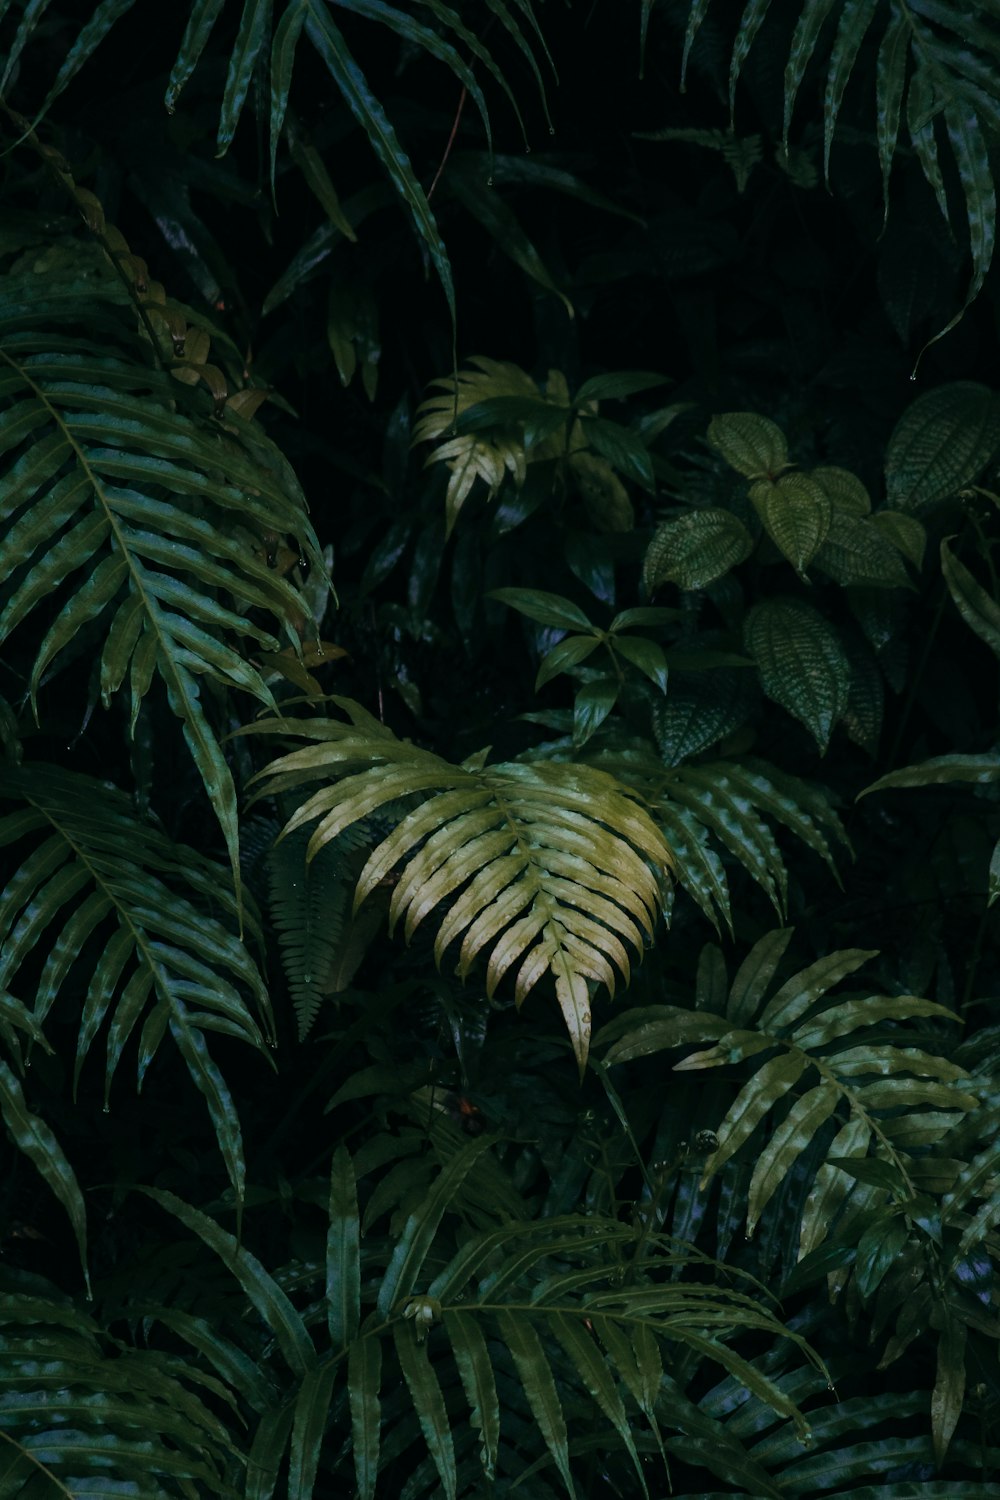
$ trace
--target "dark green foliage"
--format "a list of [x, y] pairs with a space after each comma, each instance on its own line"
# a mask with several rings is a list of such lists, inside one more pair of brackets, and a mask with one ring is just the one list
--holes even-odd
[[0, 2], [0, 1120], [0, 1496], [253, 1500], [505, 1500], [576, 1496], [986, 1500], [1000, 1471], [1000, 1146], [998, 412], [993, 327], [1000, 30], [995, 4], [886, 0], [544, 6], [529, 0], [194, 0], [174, 8], [141, 0]]

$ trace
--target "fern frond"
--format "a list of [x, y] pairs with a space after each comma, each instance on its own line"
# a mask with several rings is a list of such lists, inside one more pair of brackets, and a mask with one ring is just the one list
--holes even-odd
[[302, 832], [275, 842], [267, 857], [270, 915], [279, 937], [286, 978], [296, 1014], [300, 1041], [305, 1038], [314, 1022], [325, 995], [335, 988], [334, 966], [341, 953], [350, 922], [351, 900], [361, 863], [356, 856], [365, 844], [365, 828], [357, 826], [346, 829], [308, 861], [306, 857], [307, 836]]
[[[913, 151], [946, 219], [952, 218], [940, 162], [940, 147], [946, 139], [962, 192], [972, 272], [965, 308], [979, 295], [992, 259], [996, 242], [995, 183], [988, 147], [1000, 120], [1000, 26], [994, 6], [959, 7], [941, 0], [925, 0], [913, 5], [880, 5], [877, 0], [848, 0], [836, 7], [831, 0], [801, 0], [785, 66], [784, 109], [784, 148], [787, 153], [790, 125], [809, 65], [826, 54], [826, 77], [822, 103], [825, 172], [829, 179], [830, 156], [847, 87], [861, 68], [862, 46], [874, 29], [879, 37], [874, 76], [867, 80], [874, 96], [872, 139], [881, 168], [885, 209], [888, 214], [890, 174], [899, 150], [900, 120], [905, 116]], [[769, 0], [748, 0], [734, 36], [730, 70], [730, 103], [734, 112], [736, 86], [749, 52], [771, 8]], [[710, 0], [691, 0], [682, 70]], [[939, 337], [960, 319], [960, 311]]]
[[[684, 1278], [685, 1270], [719, 1269], [715, 1263], [665, 1239], [601, 1216], [570, 1214], [555, 1219], [495, 1222], [471, 1236], [453, 1231], [466, 1185], [490, 1156], [489, 1139], [464, 1143], [416, 1200], [398, 1237], [388, 1246], [371, 1233], [360, 1237], [357, 1160], [341, 1145], [333, 1155], [325, 1267], [307, 1268], [299, 1290], [318, 1278], [325, 1284], [328, 1342], [314, 1317], [311, 1334], [281, 1282], [206, 1215], [164, 1191], [144, 1191], [213, 1249], [239, 1283], [287, 1365], [284, 1396], [260, 1420], [249, 1462], [277, 1472], [289, 1448], [292, 1470], [311, 1478], [324, 1463], [326, 1428], [352, 1431], [351, 1457], [331, 1443], [325, 1461], [347, 1484], [346, 1459], [360, 1495], [374, 1495], [379, 1474], [414, 1449], [427, 1451], [431, 1470], [447, 1496], [474, 1492], [482, 1480], [523, 1473], [527, 1462], [552, 1462], [570, 1494], [584, 1425], [599, 1420], [604, 1443], [629, 1456], [645, 1492], [640, 1452], [653, 1451], [631, 1413], [634, 1406], [655, 1434], [665, 1357], [673, 1348], [716, 1363], [805, 1433], [797, 1403], [766, 1372], [742, 1358], [732, 1346], [741, 1329], [785, 1339], [816, 1358], [759, 1300], [747, 1278], [737, 1287]], [[716, 1430], [688, 1402], [665, 1407], [668, 1421], [682, 1432]], [[739, 1442], [720, 1433], [728, 1461], [762, 1478]], [[632, 1254], [634, 1279], [623, 1285], [622, 1268]], [[480, 1439], [473, 1445], [466, 1410]]]
[[[852, 1187], [843, 1165], [847, 1158], [866, 1158], [870, 1150], [877, 1164], [869, 1174], [862, 1162], [856, 1177], [885, 1190], [895, 1182], [901, 1195], [914, 1192], [910, 1151], [913, 1121], [926, 1119], [933, 1139], [980, 1105], [973, 1082], [963, 1068], [937, 1053], [910, 1044], [915, 1038], [896, 1025], [921, 1018], [955, 1019], [944, 1007], [919, 997], [862, 993], [831, 1000], [829, 991], [876, 956], [874, 951], [846, 950], [830, 954], [790, 978], [765, 1002], [765, 996], [788, 935], [785, 931], [760, 940], [732, 986], [724, 1016], [664, 1007], [644, 1011], [643, 1027], [614, 1039], [604, 1061], [612, 1064], [692, 1041], [699, 1033], [713, 1044], [675, 1064], [675, 1071], [701, 1070], [760, 1058], [716, 1131], [720, 1143], [707, 1159], [702, 1186], [749, 1141], [765, 1119], [777, 1120], [769, 1141], [758, 1153], [748, 1193], [746, 1230], [751, 1234], [775, 1192], [817, 1139], [827, 1143], [812, 1171], [816, 1180], [801, 1216], [800, 1256], [820, 1245]], [[884, 1028], [874, 1040], [868, 1028]]]
[[40, 1278], [6, 1270], [0, 1279], [0, 1323], [4, 1329], [0, 1355], [0, 1458], [5, 1496], [13, 1500], [58, 1500], [83, 1494], [140, 1494], [147, 1500], [173, 1500], [195, 1493], [231, 1500], [243, 1492], [238, 1423], [231, 1430], [217, 1414], [215, 1398], [229, 1396], [223, 1386], [205, 1392], [205, 1376], [153, 1350], [123, 1347], [103, 1332], [96, 1321]]
[[[96, 660], [100, 696], [105, 705], [127, 684], [133, 726], [151, 682], [159, 677], [222, 828], [238, 886], [238, 838], [235, 788], [208, 705], [209, 684], [244, 690], [266, 705], [273, 701], [251, 652], [280, 650], [280, 639], [254, 617], [259, 610], [295, 645], [309, 615], [300, 591], [268, 564], [267, 550], [291, 534], [311, 564], [325, 572], [299, 486], [275, 448], [239, 414], [239, 395], [228, 398], [223, 375], [204, 360], [209, 343], [171, 306], [88, 193], [69, 184], [104, 250], [77, 239], [57, 246], [57, 253], [10, 263], [0, 281], [0, 521], [6, 576], [0, 622], [0, 642], [27, 621], [40, 639], [27, 685], [34, 705], [41, 685], [68, 663], [76, 637], [86, 633]], [[204, 378], [214, 390], [219, 416], [180, 399], [187, 385]]]
[[[244, 0], [226, 69], [216, 140], [220, 156], [231, 146], [259, 63], [269, 59], [271, 84], [269, 114], [271, 181], [273, 191], [278, 142], [285, 129], [297, 50], [305, 36], [406, 207], [438, 274], [454, 322], [455, 300], [449, 260], [427, 195], [396, 134], [394, 126], [322, 0]], [[375, 0], [350, 0], [344, 7], [448, 66], [478, 108], [489, 139], [490, 119], [486, 101], [470, 62], [477, 60], [501, 87], [521, 120], [515, 92], [482, 38], [463, 21], [455, 8], [438, 0], [424, 0], [436, 25], [428, 27], [402, 7]], [[34, 120], [36, 125], [136, 0], [103, 0], [80, 29]], [[173, 112], [188, 81], [199, 67], [226, 0], [190, 0], [187, 24], [168, 81], [164, 104]], [[539, 48], [547, 56], [531, 0], [518, 0], [519, 16], [500, 0], [490, 0], [490, 8], [533, 73], [545, 108], [545, 89], [536, 54]], [[0, 84], [3, 93], [47, 6], [45, 1], [29, 5], [13, 31]]]
[[586, 380], [571, 401], [565, 378], [557, 371], [550, 372], [544, 391], [519, 366], [478, 356], [469, 361], [472, 366], [430, 383], [443, 391], [422, 402], [414, 429], [414, 443], [446, 439], [427, 457], [426, 464], [445, 462], [450, 472], [446, 495], [446, 532], [450, 534], [464, 502], [478, 479], [486, 484], [490, 501], [496, 497], [508, 473], [517, 487], [523, 486], [530, 463], [556, 461], [556, 483], [576, 489], [597, 528], [608, 531], [630, 530], [634, 522], [631, 501], [617, 476], [618, 472], [651, 492], [655, 487], [651, 457], [637, 432], [596, 416], [600, 400], [622, 398], [664, 384], [663, 377], [643, 371], [613, 373]]
[[315, 823], [306, 851], [310, 859], [342, 832], [376, 810], [402, 805], [394, 829], [371, 853], [356, 886], [355, 910], [389, 872], [400, 871], [390, 905], [390, 926], [402, 921], [407, 941], [426, 918], [436, 914], [435, 961], [440, 965], [452, 944], [460, 942], [456, 970], [464, 978], [480, 955], [489, 952], [486, 985], [489, 995], [516, 964], [515, 999], [519, 1005], [545, 974], [551, 975], [579, 1066], [585, 1065], [590, 1033], [590, 984], [604, 984], [613, 994], [617, 975], [628, 981], [631, 962], [652, 938], [660, 902], [660, 883], [673, 863], [669, 848], [646, 812], [610, 774], [585, 765], [504, 764], [477, 770], [456, 766], [396, 738], [349, 699], [332, 700], [351, 720], [262, 720], [243, 732], [302, 736], [318, 743], [277, 759], [264, 773], [260, 795], [282, 794], [318, 781], [330, 783], [307, 798], [286, 825], [286, 834]]
[[85, 992], [76, 1049], [76, 1080], [99, 1031], [107, 1021], [105, 1099], [129, 1039], [140, 1027], [139, 1083], [168, 1030], [198, 1091], [204, 1096], [237, 1198], [243, 1197], [244, 1169], [240, 1130], [227, 1085], [208, 1051], [205, 1033], [214, 1031], [239, 1038], [268, 1055], [248, 998], [269, 1022], [268, 997], [248, 949], [236, 936], [237, 903], [217, 865], [139, 822], [126, 796], [80, 775], [52, 767], [32, 765], [0, 771], [0, 797], [16, 808], [0, 820], [0, 844], [12, 858], [13, 871], [0, 896], [0, 987], [20, 982], [35, 994], [34, 1022], [39, 1025], [72, 983]]
[[743, 762], [724, 760], [669, 767], [648, 747], [638, 745], [634, 748], [601, 751], [593, 762], [635, 788], [661, 828], [675, 855], [676, 877], [716, 927], [720, 918], [731, 929], [732, 923], [727, 878], [718, 852], [725, 851], [765, 890], [780, 915], [784, 909], [787, 873], [769, 823], [780, 823], [820, 857], [837, 877], [831, 840], [851, 848], [836, 811], [822, 790], [765, 762], [749, 759]]

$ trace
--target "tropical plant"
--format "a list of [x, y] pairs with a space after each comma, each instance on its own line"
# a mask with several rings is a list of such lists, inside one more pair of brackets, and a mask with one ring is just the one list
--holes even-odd
[[546, 1499], [562, 1494], [986, 1500], [1000, 1469], [997, 1279], [1000, 1270], [997, 659], [1000, 414], [991, 331], [1000, 47], [995, 6], [935, 0], [803, 0], [559, 7], [500, 0], [459, 8], [432, 0], [193, 0], [185, 6], [0, 2], [0, 671], [0, 1113], [6, 1138], [0, 1221], [0, 1493], [3, 1497]]

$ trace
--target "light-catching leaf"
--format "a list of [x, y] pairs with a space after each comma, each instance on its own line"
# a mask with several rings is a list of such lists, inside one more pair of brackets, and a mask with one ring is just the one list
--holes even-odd
[[704, 588], [750, 556], [754, 542], [746, 527], [731, 511], [715, 508], [707, 508], [661, 523], [648, 547], [643, 567], [643, 582], [647, 593], [651, 594], [664, 583], [673, 582], [683, 589]]
[[352, 720], [263, 720], [245, 732], [303, 736], [318, 743], [280, 758], [264, 773], [268, 795], [318, 782], [328, 783], [305, 800], [287, 825], [287, 832], [313, 823], [309, 855], [376, 809], [395, 810], [396, 826], [371, 854], [358, 881], [354, 905], [359, 906], [389, 872], [399, 870], [390, 905], [390, 925], [402, 920], [408, 941], [425, 918], [436, 912], [435, 960], [440, 964], [453, 943], [459, 943], [456, 970], [465, 978], [481, 954], [489, 953], [485, 985], [490, 995], [517, 964], [513, 995], [519, 1004], [546, 974], [552, 975], [580, 1068], [585, 1062], [591, 1029], [587, 983], [605, 984], [612, 990], [652, 935], [659, 904], [659, 881], [672, 866], [672, 855], [661, 833], [624, 784], [594, 767], [553, 763], [510, 763], [476, 769], [462, 768], [399, 740], [348, 699], [333, 700]]

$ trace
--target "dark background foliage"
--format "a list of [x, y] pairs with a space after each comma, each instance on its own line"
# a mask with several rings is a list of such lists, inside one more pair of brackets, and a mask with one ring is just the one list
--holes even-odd
[[[488, 746], [490, 764], [603, 766], [648, 806], [670, 844], [670, 808], [689, 807], [693, 845], [713, 851], [677, 889], [651, 949], [615, 998], [591, 983], [595, 1061], [579, 1080], [547, 976], [516, 1008], [512, 974], [493, 993], [436, 965], [429, 919], [407, 945], [384, 930], [395, 867], [354, 920], [349, 897], [367, 856], [414, 804], [371, 805], [306, 867], [303, 841], [274, 839], [300, 802], [299, 788], [249, 784], [273, 756], [267, 736], [232, 736], [261, 706], [220, 676], [202, 698], [239, 794], [245, 926], [235, 918], [210, 774], [186, 749], [169, 689], [145, 696], [131, 739], [124, 692], [101, 705], [95, 621], [67, 645], [72, 666], [41, 684], [37, 719], [26, 699], [45, 623], [19, 627], [4, 646], [11, 806], [34, 805], [26, 774], [45, 763], [88, 783], [50, 783], [62, 809], [122, 790], [138, 826], [183, 847], [153, 902], [191, 901], [202, 959], [228, 934], [265, 973], [275, 1024], [254, 1040], [244, 972], [239, 1026], [207, 1026], [220, 1089], [184, 1051], [150, 1041], [141, 1094], [120, 1077], [107, 1095], [97, 1054], [73, 1074], [101, 934], [86, 938], [22, 1079], [29, 1116], [60, 1142], [30, 1151], [5, 1082], [10, 1147], [0, 1188], [11, 1334], [0, 1429], [14, 1456], [0, 1495], [94, 1494], [102, 1433], [120, 1494], [333, 1495], [372, 1484], [351, 1452], [369, 1452], [381, 1495], [554, 1495], [569, 1475], [585, 1495], [663, 1492], [691, 1495], [859, 1494], [882, 1500], [989, 1492], [998, 1464], [995, 1274], [997, 1067], [997, 701], [996, 274], [951, 329], [977, 271], [973, 249], [993, 157], [982, 157], [978, 208], [943, 148], [945, 222], [912, 139], [901, 133], [884, 206], [873, 103], [882, 32], [906, 6], [884, 5], [853, 59], [824, 181], [823, 93], [831, 31], [807, 68], [783, 153], [783, 78], [802, 3], [772, 0], [728, 106], [735, 11], [710, 6], [680, 81], [688, 5], [557, 4], [515, 8], [522, 48], [491, 5], [460, 7], [512, 92], [524, 121], [483, 67], [493, 142], [459, 77], [360, 7], [330, 8], [433, 205], [455, 280], [455, 324], [426, 244], [316, 52], [300, 42], [271, 195], [267, 68], [259, 65], [231, 149], [218, 155], [215, 134], [241, 7], [227, 6], [172, 114], [162, 101], [191, 8], [138, 3], [115, 24], [27, 141], [19, 138], [95, 9], [84, 3], [45, 6], [6, 94], [3, 273], [24, 270], [22, 220], [59, 247], [83, 243], [66, 190], [35, 149], [51, 145], [191, 321], [210, 321], [224, 397], [185, 385], [176, 405], [204, 435], [224, 419], [226, 390], [267, 389], [254, 423], [292, 463], [310, 510], [253, 543], [318, 609], [325, 652], [270, 684], [290, 716], [339, 718], [322, 693], [354, 700], [396, 735], [454, 765]], [[714, 1043], [737, 968], [776, 926], [795, 928], [780, 981], [842, 949], [871, 953], [816, 987], [871, 1006], [861, 1038], [833, 1029], [833, 1051], [871, 1050], [862, 1086], [901, 1070], [894, 1049], [921, 1048], [927, 1075], [973, 1091], [940, 1128], [892, 1145], [900, 1121], [945, 1116], [906, 1078], [859, 1150], [830, 1146], [855, 1104], [795, 1136], [753, 1237], [745, 1229], [755, 1164], [782, 1132], [793, 1095], [757, 1093], [761, 1131], [724, 1155], [763, 1053], [749, 1045], [673, 1073], [673, 1046]], [[586, 1331], [583, 1353], [545, 1326], [528, 1375], [502, 1320], [487, 1329], [504, 1427], [494, 1478], [439, 1328], [410, 1347], [430, 1284], [473, 1238], [507, 1223], [530, 1237], [561, 1216], [634, 1235], [598, 1288], [655, 1289], [664, 1367], [638, 1342], [621, 1364], [576, 1286], [598, 1253], [561, 1243], [510, 1282], [522, 1305], [561, 1295]], [[542, 392], [553, 369], [572, 392], [610, 371], [658, 372], [669, 383], [601, 401], [605, 498], [585, 505], [563, 456], [529, 464], [524, 485], [473, 486], [452, 530], [446, 524], [447, 470], [413, 434], [419, 403], [476, 355], [520, 366]], [[713, 416], [750, 412], [777, 425], [799, 470], [847, 469], [881, 510], [904, 511], [926, 528], [926, 552], [878, 580], [802, 566], [762, 526]], [[657, 604], [677, 615], [643, 623], [645, 661], [618, 656], [608, 717], [582, 729], [581, 701], [610, 679], [597, 653], [534, 691], [539, 665], [564, 628], [495, 589], [558, 594], [606, 631], [616, 612]], [[794, 659], [775, 690], [746, 629], [751, 612], [790, 598], [836, 635], [853, 697], [819, 730]], [[753, 549], [704, 580], [650, 562], [670, 527], [709, 508], [737, 516]], [[364, 1224], [357, 1301], [386, 1345], [381, 1450], [372, 1446], [371, 1369], [335, 1364], [359, 1330], [325, 1325], [332, 1279], [347, 1282], [358, 1212]], [[919, 397], [957, 390], [940, 494], [909, 503], [897, 431]], [[838, 1151], [872, 1163], [831, 1206], [826, 1262], [810, 1191]], [[982, 99], [1000, 99], [1000, 40], [989, 5], [972, 7]], [[54, 926], [2, 981], [35, 1014]], [[424, 1215], [427, 1238], [404, 1301], [371, 1311]], [[86, 1202], [91, 1307], [68, 1223], [64, 1167]], [[917, 775], [861, 798], [877, 780], [943, 754], [966, 759], [943, 786]], [[289, 1359], [282, 1292], [333, 1383]], [[12, 855], [3, 931], [10, 949], [33, 899]], [[116, 1406], [115, 1359], [139, 1361], [150, 1410]], [[589, 1339], [629, 1408], [623, 1430], [595, 1391]], [[436, 1222], [427, 1220], [430, 1185], [479, 1144]], [[113, 336], [96, 320], [87, 347], [114, 355], [136, 322], [129, 303]], [[946, 54], [955, 6], [915, 6]], [[260, 1260], [265, 1292], [217, 1236], [220, 1223]], [[163, 1414], [198, 1398], [197, 1441], [172, 1432]], [[247, 1164], [245, 1185], [220, 1144], [237, 1117]], [[727, 776], [774, 774], [770, 804], [737, 786]], [[191, 884], [186, 860], [211, 859], [218, 891]], [[136, 1421], [159, 1433], [147, 1468], [132, 1446]], [[620, 831], [595, 792], [590, 837]], [[708, 869], [725, 869], [731, 908], [711, 896]], [[668, 1301], [674, 1287], [694, 1288], [687, 1323]], [[677, 1328], [708, 1330], [718, 1349], [685, 1344]], [[0, 17], [8, 47], [30, 6]], [[337, 604], [326, 609], [319, 581], [331, 561]], [[633, 1043], [645, 1023], [664, 1027], [655, 1048]], [[814, 1435], [799, 1443], [792, 1409], [802, 1406]], [[788, 895], [769, 901], [761, 860]], [[812, 816], [835, 849], [818, 859]], [[979, 101], [985, 151], [997, 121]], [[772, 1045], [811, 1047], [794, 1028]], [[630, 510], [610, 514], [612, 480]], [[224, 539], [228, 514], [204, 511]]]

